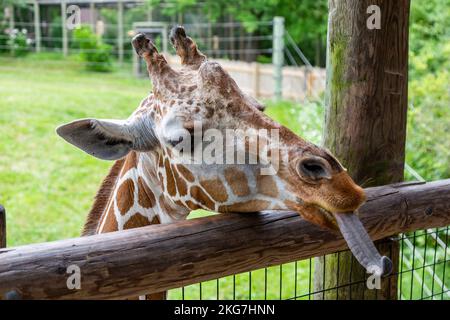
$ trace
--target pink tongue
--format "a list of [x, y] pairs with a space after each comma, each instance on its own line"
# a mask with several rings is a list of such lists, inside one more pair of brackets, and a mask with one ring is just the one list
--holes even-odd
[[367, 270], [367, 272], [378, 276], [382, 276], [390, 274], [392, 270], [392, 262], [388, 257], [380, 255], [359, 219], [354, 213], [343, 213], [339, 214], [334, 214], [336, 220], [338, 224], [339, 228], [351, 251], [360, 264]]

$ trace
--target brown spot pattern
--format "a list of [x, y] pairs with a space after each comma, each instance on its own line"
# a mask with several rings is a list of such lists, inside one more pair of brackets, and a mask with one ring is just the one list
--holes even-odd
[[161, 223], [159, 217], [155, 215], [152, 220], [151, 223], [152, 224], [159, 224]]
[[150, 208], [154, 206], [156, 200], [154, 195], [152, 191], [147, 185], [141, 177], [139, 177], [138, 180], [138, 203], [144, 208]]
[[125, 223], [123, 228], [125, 229], [129, 229], [146, 226], [146, 225], [150, 225], [152, 223], [148, 220], [149, 219], [138, 212], [136, 213], [128, 219], [129, 220]]
[[192, 186], [190, 189], [190, 193], [192, 198], [193, 198], [199, 203], [200, 203], [205, 206], [211, 210], [214, 210], [215, 206], [214, 207], [214, 203], [210, 198], [200, 187], [196, 186]]
[[214, 200], [219, 202], [223, 202], [227, 201], [228, 197], [225, 187], [222, 181], [218, 178], [214, 178], [216, 179], [205, 180], [201, 181], [200, 184], [209, 194], [213, 199]]
[[125, 215], [133, 205], [134, 201], [134, 193], [135, 187], [133, 181], [130, 179], [126, 179], [120, 186], [117, 192], [117, 205], [121, 214], [121, 215]]
[[124, 176], [129, 170], [137, 167], [137, 165], [138, 161], [136, 152], [132, 151], [133, 152], [130, 152], [126, 158], [123, 168], [121, 176]]
[[270, 206], [270, 202], [265, 200], [249, 200], [251, 201], [242, 202], [229, 205], [220, 206], [218, 210], [220, 212], [254, 212], [261, 211], [266, 209]]
[[242, 171], [232, 167], [233, 168], [227, 168], [224, 173], [226, 179], [232, 190], [235, 195], [240, 196], [246, 196], [250, 194], [250, 190], [248, 184], [247, 178], [244, 172], [242, 172]]
[[278, 197], [278, 189], [276, 184], [272, 176], [268, 175], [258, 175], [257, 177], [257, 181], [258, 193], [271, 197], [275, 198]]
[[158, 176], [161, 183], [162, 184], [160, 184], [162, 188], [164, 185], [164, 178], [161, 172], [158, 172]]
[[193, 175], [189, 169], [188, 169], [184, 166], [180, 164], [179, 163], [176, 167], [178, 171], [186, 180], [190, 182], [194, 182], [195, 179]]
[[189, 199], [188, 201], [187, 199], [186, 204], [191, 210], [194, 210], [199, 209], [199, 206], [191, 201]]
[[[118, 230], [118, 226], [116, 218], [114, 212], [114, 206], [111, 206], [108, 212], [105, 217], [105, 222], [101, 231], [101, 233], [106, 233], [116, 231]], [[101, 225], [101, 223], [98, 224]]]
[[174, 196], [176, 195], [176, 187], [175, 182], [168, 159], [165, 159], [165, 168], [167, 183], [167, 190], [169, 194], [169, 195]]
[[172, 166], [172, 171], [175, 178], [177, 188], [180, 196], [184, 196], [186, 195], [188, 190], [186, 189], [188, 188], [186, 183], [182, 177], [179, 174], [174, 166]]

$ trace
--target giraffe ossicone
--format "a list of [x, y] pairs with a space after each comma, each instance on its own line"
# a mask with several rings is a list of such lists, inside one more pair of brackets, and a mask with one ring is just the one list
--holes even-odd
[[[384, 274], [388, 271], [375, 247], [363, 243], [371, 240], [353, 213], [366, 201], [363, 189], [356, 185], [336, 158], [325, 149], [304, 140], [262, 113], [263, 106], [250, 96], [242, 92], [230, 75], [217, 63], [209, 60], [198, 49], [194, 41], [188, 37], [181, 26], [171, 30], [170, 39], [183, 64], [180, 70], [173, 70], [147, 36], [138, 33], [131, 41], [138, 55], [144, 59], [153, 85], [152, 93], [143, 100], [135, 112], [127, 120], [110, 120], [82, 119], [59, 127], [57, 131], [64, 139], [98, 159], [117, 160], [99, 191], [85, 228], [84, 234], [108, 232], [157, 223], [166, 223], [186, 218], [192, 210], [203, 209], [219, 212], [255, 212], [263, 210], [294, 210], [307, 220], [322, 227], [334, 230], [340, 229], [357, 259], [366, 267], [379, 266]], [[227, 155], [235, 161], [198, 161], [186, 162], [186, 156], [190, 160], [197, 150], [204, 152], [214, 140], [212, 136], [224, 138], [230, 132], [238, 132], [231, 141], [224, 140], [207, 150], [214, 160], [216, 155]], [[276, 169], [267, 174], [262, 170], [272, 166], [276, 155]], [[180, 154], [180, 143], [188, 141], [182, 147], [184, 154]], [[256, 133], [253, 137], [245, 132]], [[197, 139], [203, 143], [198, 147]], [[196, 130], [199, 123], [202, 130]]]

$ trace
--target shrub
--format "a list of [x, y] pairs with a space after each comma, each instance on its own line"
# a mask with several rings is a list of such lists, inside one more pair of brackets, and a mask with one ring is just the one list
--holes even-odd
[[76, 47], [80, 49], [80, 57], [85, 61], [87, 70], [103, 72], [107, 72], [112, 70], [111, 48], [112, 47], [102, 42], [101, 38], [92, 32], [90, 26], [82, 26], [79, 28], [74, 30], [73, 37]]
[[427, 180], [450, 178], [450, 125], [450, 92], [449, 88], [450, 78], [450, 62], [448, 58], [450, 54], [450, 35], [447, 22], [450, 18], [450, 11], [446, 10], [446, 4], [438, 0], [431, 0], [427, 1], [420, 1], [412, 3], [411, 12], [411, 25], [409, 89], [408, 132], [406, 148], [406, 162]]
[[26, 55], [30, 50], [31, 39], [27, 38], [27, 30], [25, 29], [20, 30], [16, 29], [11, 29], [13, 30], [7, 30], [9, 37], [7, 38], [6, 45], [11, 51], [12, 55], [18, 57]]

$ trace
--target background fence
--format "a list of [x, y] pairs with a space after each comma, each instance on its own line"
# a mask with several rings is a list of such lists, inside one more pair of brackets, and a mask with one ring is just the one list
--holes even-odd
[[[29, 52], [61, 54], [65, 56], [81, 55], [81, 58], [87, 60], [88, 66], [94, 70], [107, 71], [115, 65], [133, 70], [136, 75], [144, 74], [142, 66], [136, 66], [139, 62], [130, 44], [132, 36], [137, 32], [145, 32], [152, 38], [158, 48], [168, 56], [174, 52], [168, 41], [167, 35], [171, 27], [177, 24], [183, 24], [191, 37], [195, 39], [200, 49], [212, 59], [219, 59], [246, 92], [258, 97], [297, 100], [303, 100], [307, 97], [316, 98], [325, 88], [325, 74], [323, 69], [313, 67], [291, 36], [284, 28], [283, 18], [277, 18], [272, 21], [264, 21], [254, 22], [250, 25], [234, 21], [232, 17], [214, 22], [209, 21], [199, 13], [187, 14], [169, 22], [156, 8], [149, 11], [142, 1], [72, 1], [40, 0], [29, 2], [28, 6], [17, 8], [9, 7], [2, 23], [5, 29], [0, 28], [0, 51], [9, 52], [13, 55], [20, 55]], [[68, 27], [68, 22], [73, 23], [68, 17], [74, 13], [73, 4], [79, 9], [80, 25], [85, 27], [82, 31]], [[128, 65], [133, 60], [133, 69]], [[176, 64], [176, 59], [170, 58]]]

